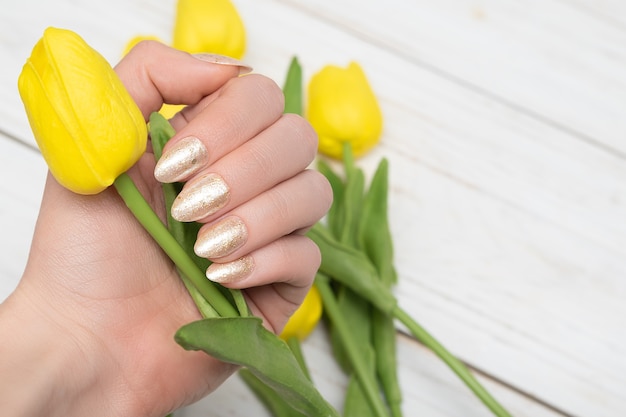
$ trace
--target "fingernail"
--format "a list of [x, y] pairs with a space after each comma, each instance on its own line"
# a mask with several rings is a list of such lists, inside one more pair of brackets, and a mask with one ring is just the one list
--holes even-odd
[[242, 280], [250, 274], [254, 267], [254, 262], [251, 256], [245, 256], [243, 257], [231, 262], [222, 264], [216, 263], [211, 264], [207, 270], [206, 275], [209, 280], [219, 283], [231, 283]]
[[196, 58], [206, 62], [222, 65], [236, 66], [240, 67], [239, 72], [240, 75], [245, 74], [252, 72], [253, 68], [234, 58], [222, 55], [217, 54], [201, 53], [196, 54], [192, 54]]
[[157, 180], [164, 183], [170, 183], [179, 181], [199, 171], [208, 164], [209, 157], [207, 149], [201, 141], [195, 137], [188, 137], [183, 139], [163, 154], [155, 166], [154, 175]]
[[233, 216], [229, 216], [209, 227], [205, 226], [201, 228], [196, 242], [194, 246], [194, 251], [198, 256], [210, 259], [223, 257], [232, 253], [244, 245], [247, 240], [248, 232], [245, 224], [239, 217]]
[[228, 203], [230, 196], [230, 192], [229, 188], [220, 175], [211, 173], [187, 183], [180, 193], [173, 202], [171, 210], [172, 217], [177, 220], [183, 222], [187, 222], [199, 220], [216, 212]]

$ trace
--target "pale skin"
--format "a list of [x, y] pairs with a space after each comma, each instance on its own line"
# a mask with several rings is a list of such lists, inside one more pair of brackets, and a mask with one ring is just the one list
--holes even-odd
[[[27, 267], [16, 289], [0, 307], [0, 408], [5, 416], [163, 416], [210, 393], [237, 369], [199, 352], [187, 352], [174, 342], [173, 335], [179, 327], [201, 317], [169, 260], [130, 213], [112, 187], [95, 196], [79, 196], [65, 189], [48, 175]], [[331, 188], [320, 174], [306, 169], [315, 156], [316, 135], [302, 117], [282, 115], [283, 100], [280, 88], [267, 78], [254, 74], [238, 77], [239, 66], [211, 64], [153, 42], [140, 43], [115, 69], [146, 117], [166, 102], [191, 105], [171, 120], [177, 131], [171, 145], [191, 134], [201, 140], [210, 151], [208, 165], [183, 180], [189, 181], [208, 172], [221, 174], [233, 192], [229, 203], [217, 212], [200, 220], [208, 226], [227, 215], [236, 215], [248, 226], [247, 243], [215, 263], [227, 263], [248, 254], [256, 266], [244, 277], [226, 285], [243, 289], [253, 314], [262, 317], [267, 328], [278, 333], [307, 293], [321, 259], [317, 247], [302, 233], [324, 215], [332, 200]], [[153, 175], [155, 161], [149, 150], [129, 173], [160, 217], [165, 217], [162, 193]]]

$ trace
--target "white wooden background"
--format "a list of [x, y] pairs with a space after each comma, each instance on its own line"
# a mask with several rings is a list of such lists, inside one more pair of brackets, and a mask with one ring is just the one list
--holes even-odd
[[[248, 29], [249, 48], [244, 61], [281, 83], [291, 55], [297, 54], [308, 77], [327, 63], [343, 65], [356, 59], [364, 68], [382, 104], [386, 124], [382, 144], [359, 163], [370, 172], [383, 155], [391, 160], [391, 215], [400, 281], [396, 291], [402, 305], [448, 347], [479, 372], [480, 378], [515, 416], [552, 417], [560, 416], [605, 417], [626, 416], [626, 4], [620, 0], [384, 0], [281, 0], [234, 0]], [[126, 42], [136, 34], [153, 34], [170, 41], [175, 1], [114, 0], [94, 2], [83, 0], [0, 0], [0, 254], [0, 300], [14, 288], [25, 264], [46, 169], [35, 147], [16, 89], [16, 80], [26, 57], [46, 26], [66, 27], [76, 31], [115, 64]], [[399, 348], [406, 417], [489, 416], [488, 412], [436, 358], [413, 340], [403, 337]], [[183, 416], [266, 416], [262, 408], [236, 377], [206, 399], [182, 412]], [[318, 331], [304, 346], [320, 390], [339, 407], [345, 380], [335, 366], [322, 332]]]

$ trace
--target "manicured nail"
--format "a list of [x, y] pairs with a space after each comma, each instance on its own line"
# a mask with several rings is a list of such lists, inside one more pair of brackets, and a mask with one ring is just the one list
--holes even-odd
[[208, 164], [209, 157], [207, 149], [201, 141], [195, 137], [188, 137], [183, 139], [163, 154], [157, 163], [154, 171], [154, 175], [157, 180], [164, 183], [170, 183], [179, 181], [199, 171]]
[[230, 196], [230, 192], [229, 188], [220, 175], [211, 173], [187, 183], [172, 204], [171, 213], [173, 218], [179, 221], [184, 222], [196, 221], [212, 214], [216, 212], [228, 203]]
[[205, 53], [192, 54], [196, 58], [206, 62], [222, 65], [236, 66], [240, 67], [239, 72], [240, 75], [250, 73], [253, 69], [249, 66], [238, 60], [234, 58], [222, 55]]
[[232, 253], [244, 245], [247, 240], [248, 232], [245, 224], [239, 217], [233, 216], [229, 216], [209, 227], [205, 226], [199, 230], [197, 241], [194, 246], [194, 251], [198, 256], [210, 259], [223, 257]]
[[230, 283], [242, 280], [250, 274], [254, 268], [254, 262], [251, 256], [245, 256], [243, 257], [231, 262], [222, 264], [216, 263], [211, 264], [207, 270], [206, 275], [209, 280], [219, 283]]

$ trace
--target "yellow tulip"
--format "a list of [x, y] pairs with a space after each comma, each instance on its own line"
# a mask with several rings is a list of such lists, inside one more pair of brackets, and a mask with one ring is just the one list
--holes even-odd
[[330, 65], [323, 68], [311, 78], [308, 86], [307, 111], [306, 117], [315, 129], [319, 137], [319, 151], [331, 157], [341, 158], [343, 151], [344, 142], [350, 142], [354, 156], [361, 156], [377, 144], [381, 136], [383, 123], [382, 113], [375, 95], [359, 63], [352, 62], [345, 68]]
[[19, 77], [18, 86], [34, 136], [51, 172], [60, 184], [74, 192], [82, 194], [95, 194], [110, 186], [119, 175], [129, 169], [145, 151], [147, 139], [146, 123], [141, 112], [108, 62], [75, 33], [65, 29], [47, 28], [40, 41], [36, 44]]
[[139, 43], [143, 41], [154, 41], [162, 43], [164, 43], [159, 37], [152, 35], [137, 35], [132, 38], [126, 43], [122, 56], [125, 56], [134, 47]]
[[174, 104], [170, 104], [164, 103], [158, 112], [168, 120], [174, 117], [175, 115], [186, 107], [185, 105]]
[[317, 288], [314, 285], [307, 294], [301, 305], [291, 317], [281, 333], [279, 337], [285, 341], [295, 337], [299, 340], [303, 340], [312, 332], [322, 316], [322, 303], [321, 296]]
[[229, 0], [179, 0], [177, 6], [172, 47], [191, 53], [209, 52], [228, 56], [238, 59], [243, 57], [246, 46], [246, 36], [243, 22], [234, 4]]

